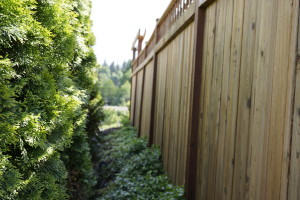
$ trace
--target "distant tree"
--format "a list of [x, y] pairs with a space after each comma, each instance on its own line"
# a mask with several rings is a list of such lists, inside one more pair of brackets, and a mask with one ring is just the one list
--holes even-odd
[[130, 99], [130, 89], [131, 67], [131, 61], [126, 61], [128, 62], [123, 62], [122, 65], [117, 65], [113, 62], [108, 66], [106, 62], [102, 65], [100, 70], [99, 71], [99, 76], [101, 81], [101, 85], [100, 89], [105, 103], [107, 105], [125, 105]]
[[102, 95], [105, 96], [104, 101], [106, 105], [114, 105], [118, 103], [116, 99], [117, 92], [117, 88], [111, 79], [106, 79], [108, 80], [103, 80], [101, 88]]
[[107, 61], [105, 59], [102, 65], [103, 66], [108, 66]]
[[117, 71], [116, 67], [114, 62], [112, 62], [109, 67], [111, 74]]
[[119, 101], [120, 99], [121, 104], [126, 104], [126, 101], [127, 103], [130, 99], [130, 90], [131, 86], [129, 81], [128, 80], [119, 88], [118, 92], [119, 96]]
[[131, 61], [130, 61], [126, 63], [125, 62], [125, 66], [123, 62], [122, 73], [123, 75], [120, 79], [120, 84], [122, 85], [127, 81], [131, 82], [130, 81], [131, 77]]

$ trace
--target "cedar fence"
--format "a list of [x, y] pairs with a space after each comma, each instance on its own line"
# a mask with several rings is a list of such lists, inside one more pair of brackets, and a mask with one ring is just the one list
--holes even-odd
[[[300, 59], [299, 0], [173, 0], [157, 23], [154, 33], [142, 51], [140, 44], [137, 58], [133, 60], [132, 75], [131, 106], [130, 110], [132, 123], [138, 130], [139, 136], [146, 136], [151, 144], [161, 145], [163, 164], [173, 184], [185, 185], [187, 199], [238, 199], [269, 200], [284, 199], [295, 200], [300, 199]], [[137, 39], [141, 45], [143, 37], [138, 35]]]

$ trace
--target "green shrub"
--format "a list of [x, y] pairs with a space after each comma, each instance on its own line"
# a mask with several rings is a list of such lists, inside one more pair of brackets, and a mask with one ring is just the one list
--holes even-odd
[[96, 88], [93, 70], [96, 66], [96, 60], [92, 48], [94, 39], [91, 33], [90, 10], [90, 0], [2, 0], [0, 4], [0, 199], [32, 199], [87, 199], [91, 194], [91, 189], [95, 183], [91, 162], [86, 127], [88, 122], [97, 121], [102, 118], [98, 112], [96, 116], [91, 117], [90, 113], [97, 107], [92, 105], [101, 106], [101, 97], [97, 94], [93, 96], [92, 93]]
[[160, 149], [156, 147], [147, 148], [147, 140], [136, 138], [136, 131], [132, 128], [123, 128], [120, 130], [112, 133], [101, 138], [103, 145], [99, 152], [102, 152], [99, 172], [100, 172], [100, 181], [106, 180], [108, 184], [107, 188], [102, 189], [102, 194], [99, 198], [99, 200], [114, 199], [143, 199], [147, 200], [156, 199], [183, 199], [183, 188], [174, 186], [170, 183], [166, 175], [163, 171], [161, 160]]

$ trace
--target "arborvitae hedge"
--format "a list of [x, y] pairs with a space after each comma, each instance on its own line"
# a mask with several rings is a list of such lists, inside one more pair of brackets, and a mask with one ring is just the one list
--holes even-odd
[[92, 172], [90, 151], [87, 131], [95, 129], [87, 128], [87, 124], [97, 125], [102, 117], [101, 110], [101, 98], [98, 93], [96, 80], [93, 71], [96, 65], [96, 60], [91, 46], [94, 42], [94, 38], [91, 32], [90, 11], [91, 5], [89, 0], [0, 0], [0, 7], [0, 199], [26, 200], [43, 199], [47, 200], [74, 199], [87, 199], [91, 193], [91, 188], [94, 184], [95, 180]]

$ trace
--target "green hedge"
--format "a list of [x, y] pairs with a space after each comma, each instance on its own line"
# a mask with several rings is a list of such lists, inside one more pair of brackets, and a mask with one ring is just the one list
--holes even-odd
[[[91, 33], [90, 10], [91, 5], [89, 0], [1, 0], [0, 5], [0, 199], [48, 199], [85, 199], [90, 196], [91, 188], [95, 183], [91, 165], [91, 159], [86, 124], [98, 123], [102, 116], [100, 107], [102, 101], [97, 91], [96, 77], [92, 69], [96, 67], [96, 60], [91, 46], [94, 42], [94, 37]], [[97, 117], [87, 118], [92, 115]]]

